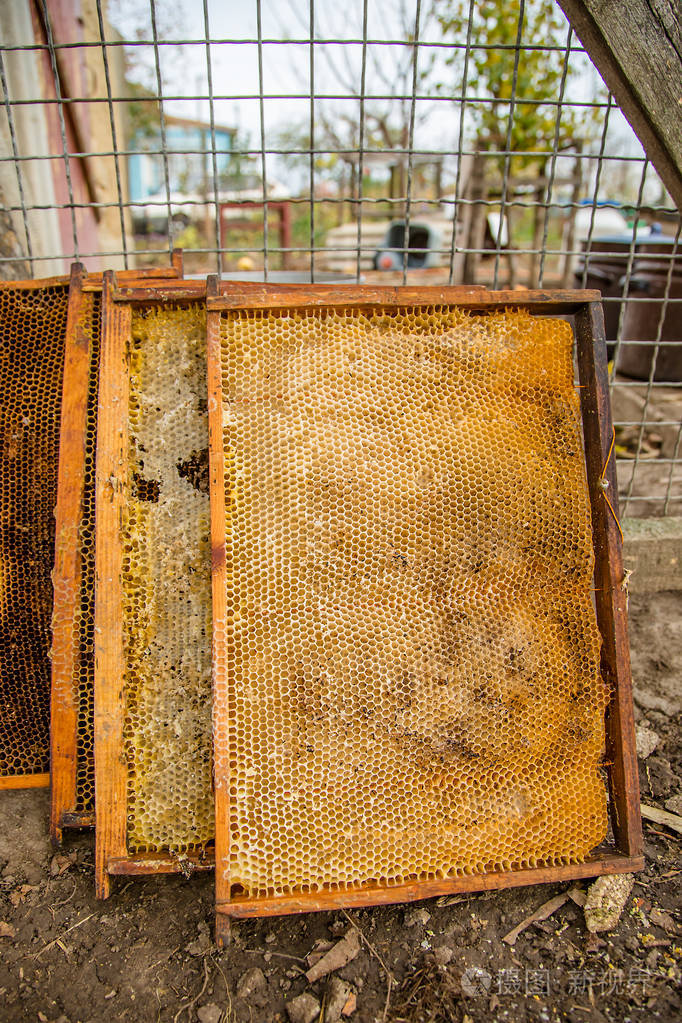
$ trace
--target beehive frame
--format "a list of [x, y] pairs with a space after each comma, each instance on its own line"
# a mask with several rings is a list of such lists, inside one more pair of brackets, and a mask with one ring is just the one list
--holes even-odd
[[139, 853], [131, 850], [128, 835], [128, 764], [125, 754], [125, 730], [126, 713], [123, 561], [124, 553], [121, 527], [132, 484], [128, 472], [129, 426], [126, 411], [129, 407], [130, 377], [127, 348], [132, 336], [134, 305], [176, 307], [183, 303], [204, 308], [205, 282], [169, 282], [156, 288], [117, 288], [114, 275], [105, 275], [103, 294], [96, 493], [95, 710], [96, 888], [99, 898], [109, 895], [112, 875], [184, 872], [212, 867], [212, 847], [179, 855], [162, 849]]
[[[14, 335], [8, 328], [4, 330], [3, 380], [10, 392], [19, 384], [21, 390], [34, 392], [22, 416], [17, 404], [18, 392], [14, 394], [14, 407], [3, 392], [3, 486], [7, 486], [7, 505], [3, 510], [3, 588], [8, 590], [12, 569], [5, 571], [4, 556], [15, 561], [13, 587], [20, 608], [8, 607], [4, 591], [2, 604], [6, 618], [2, 628], [2, 720], [7, 731], [0, 739], [0, 760], [8, 765], [0, 769], [0, 789], [42, 787], [49, 785], [49, 631], [51, 607], [50, 574], [54, 550], [49, 540], [57, 481], [57, 455], [59, 440], [59, 408], [62, 392], [63, 355], [68, 303], [68, 277], [55, 277], [38, 280], [0, 282], [0, 295], [6, 303], [24, 301], [26, 307], [17, 315], [15, 330], [31, 330], [32, 357], [8, 346]], [[31, 318], [40, 315], [40, 303], [47, 298], [58, 302], [58, 322], [54, 323], [48, 352], [45, 322]], [[22, 429], [39, 431], [33, 442], [45, 444], [45, 462], [41, 467], [30, 460], [35, 456], [23, 447]], [[29, 735], [32, 748], [27, 758], [32, 761], [32, 769], [9, 767], [13, 749], [19, 756]], [[15, 512], [19, 510], [19, 493], [38, 484], [40, 496], [34, 494], [24, 509], [25, 521], [15, 521]], [[17, 560], [9, 553], [18, 531], [24, 539], [24, 551]], [[31, 422], [37, 411], [39, 422]]]
[[[404, 289], [335, 287], [263, 288], [259, 294], [219, 295], [217, 280], [209, 278], [207, 335], [208, 340], [209, 432], [214, 619], [213, 640], [216, 831], [216, 929], [219, 942], [229, 939], [230, 918], [277, 914], [406, 901], [460, 891], [482, 890], [638, 870], [643, 864], [634, 728], [620, 534], [616, 520], [618, 514], [614, 464], [610, 456], [613, 430], [608, 398], [606, 353], [602, 313], [598, 292], [468, 292], [462, 289]], [[230, 780], [220, 751], [228, 748], [230, 704], [224, 697], [229, 675], [229, 613], [226, 603], [226, 540], [222, 374], [219, 321], [223, 310], [297, 310], [319, 307], [403, 308], [452, 304], [474, 313], [511, 309], [526, 310], [534, 316], [572, 317], [577, 348], [584, 452], [592, 521], [595, 603], [602, 643], [601, 674], [611, 694], [606, 713], [606, 754], [613, 847], [600, 847], [583, 862], [501, 871], [395, 885], [319, 891], [254, 898], [232, 893], [229, 864]]]
[[[84, 607], [90, 607], [89, 620], [94, 612], [93, 576], [94, 572], [94, 461], [102, 282], [102, 274], [88, 275], [81, 264], [73, 264], [70, 280], [60, 434], [60, 460], [57, 492], [53, 619], [52, 624], [51, 746], [51, 797], [50, 830], [53, 844], [60, 844], [63, 829], [94, 826], [92, 727], [92, 637], [82, 620]], [[174, 250], [170, 266], [118, 272], [117, 279], [131, 287], [183, 278], [182, 251]]]
[[[57, 411], [52, 440], [55, 482], [53, 499], [58, 501], [57, 458], [60, 442], [60, 409], [65, 392], [73, 402], [73, 397], [68, 383], [63, 376], [66, 360], [71, 282], [70, 277], [61, 276], [49, 278], [23, 281], [0, 281], [0, 293], [5, 294], [15, 291], [28, 295], [52, 291], [61, 292], [66, 303], [64, 331], [57, 341], [63, 348], [56, 356], [62, 376], [55, 401]], [[47, 727], [44, 728], [43, 770], [27, 773], [4, 773], [0, 775], [0, 789], [7, 788], [42, 787], [50, 784], [50, 739]], [[182, 274], [182, 254], [180, 250], [174, 250], [170, 267], [161, 269], [146, 269], [122, 272], [123, 279], [131, 282], [142, 281], [147, 277], [172, 278]], [[44, 692], [41, 699], [49, 715], [51, 702], [50, 668], [48, 659], [49, 609], [45, 606], [45, 622], [39, 614], [33, 624], [44, 633], [45, 649], [42, 659]], [[93, 274], [88, 279], [87, 287], [101, 290], [102, 274]], [[20, 716], [14, 722], [13, 728], [22, 728], [21, 711], [17, 704], [13, 711]], [[45, 493], [53, 494], [49, 480], [44, 480]], [[10, 720], [10, 706], [6, 705], [3, 709], [6, 719]], [[18, 684], [27, 685], [20, 675], [15, 672]], [[47, 390], [44, 384], [40, 396], [47, 398]], [[19, 636], [18, 647], [24, 645], [26, 640]]]

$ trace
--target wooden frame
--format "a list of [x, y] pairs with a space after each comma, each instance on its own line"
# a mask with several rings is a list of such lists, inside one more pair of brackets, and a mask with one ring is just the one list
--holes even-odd
[[[486, 890], [639, 870], [643, 867], [642, 840], [627, 629], [620, 534], [614, 516], [618, 514], [615, 461], [608, 459], [613, 431], [609, 406], [606, 352], [600, 296], [596, 291], [487, 292], [463, 288], [401, 288], [285, 286], [220, 295], [216, 279], [209, 278], [207, 293], [207, 325], [209, 448], [214, 617], [213, 641], [216, 832], [216, 940], [222, 945], [229, 940], [231, 918], [261, 916], [403, 902], [457, 892]], [[398, 307], [450, 303], [471, 311], [486, 312], [510, 307], [527, 310], [536, 315], [571, 315], [575, 326], [586, 465], [592, 515], [597, 619], [603, 641], [602, 676], [613, 694], [606, 712], [606, 758], [615, 848], [599, 848], [584, 863], [477, 875], [390, 887], [373, 887], [256, 899], [232, 896], [229, 875], [229, 775], [219, 751], [226, 748], [230, 712], [225, 698], [228, 676], [229, 635], [227, 626], [223, 427], [219, 321], [221, 310], [295, 308], [329, 306]], [[607, 481], [613, 515], [603, 497]]]
[[53, 575], [54, 594], [52, 628], [51, 743], [51, 798], [50, 831], [53, 842], [60, 842], [65, 812], [75, 812], [76, 800], [78, 699], [73, 690], [73, 672], [78, 655], [75, 618], [81, 589], [80, 526], [84, 484], [88, 381], [91, 359], [91, 347], [82, 288], [84, 271], [80, 263], [72, 267], [69, 297], [60, 433], [60, 458], [56, 508], [55, 565]]
[[[62, 841], [62, 828], [94, 827], [94, 812], [77, 809], [78, 733], [79, 696], [73, 689], [74, 670], [79, 662], [79, 638], [77, 634], [77, 616], [81, 592], [81, 526], [85, 488], [86, 450], [89, 381], [92, 370], [92, 332], [95, 295], [102, 295], [103, 279], [101, 274], [88, 275], [81, 264], [71, 266], [60, 433], [59, 477], [57, 490], [54, 586], [51, 704], [51, 788], [50, 832], [53, 845]], [[170, 282], [183, 274], [182, 250], [174, 250], [170, 267], [119, 272], [115, 277], [131, 286], [158, 286], [159, 281]]]
[[33, 788], [47, 788], [50, 784], [50, 776], [49, 772], [41, 772], [41, 773], [7, 776], [0, 776], [0, 791]]
[[[69, 278], [61, 275], [42, 279], [15, 281], [10, 280], [0, 282], [0, 292], [18, 290], [24, 292], [38, 291], [50, 288], [61, 288], [65, 290], [69, 284]], [[27, 788], [47, 787], [50, 783], [50, 775], [48, 771], [17, 775], [0, 775], [0, 791]], [[45, 751], [45, 759], [49, 759], [49, 737]], [[48, 701], [50, 695], [48, 690], [46, 694]]]
[[[111, 877], [211, 870], [214, 864], [212, 848], [207, 849], [205, 857], [190, 854], [179, 857], [170, 853], [129, 854], [126, 841], [126, 767], [121, 758], [124, 716], [124, 693], [121, 682], [123, 669], [123, 642], [121, 628], [121, 551], [119, 526], [122, 503], [127, 488], [127, 423], [119, 413], [128, 402], [128, 378], [125, 357], [126, 340], [130, 332], [133, 305], [170, 302], [195, 302], [206, 298], [206, 282], [201, 280], [172, 280], [141, 286], [137, 282], [121, 281], [120, 274], [105, 275], [103, 294], [98, 439], [96, 480], [97, 508], [95, 635], [96, 857], [96, 888], [98, 897], [107, 898], [111, 889]], [[246, 282], [226, 282], [220, 286], [220, 293], [243, 295], [263, 286]], [[62, 815], [62, 827], [77, 823], [68, 811]]]
[[[623, 855], [640, 860], [642, 856], [642, 836], [631, 673], [627, 625], [627, 597], [622, 552], [622, 536], [618, 523], [618, 488], [615, 457], [611, 457], [614, 433], [609, 396], [607, 359], [603, 311], [601, 301], [592, 301], [580, 307], [575, 318], [575, 326], [585, 453], [591, 506], [595, 568], [594, 575], [597, 618], [603, 641], [601, 660], [602, 676], [613, 695], [608, 707], [606, 723], [606, 761], [611, 764], [609, 775], [613, 829], [616, 847]], [[607, 491], [611, 507], [603, 498]]]
[[99, 898], [109, 895], [109, 881], [105, 863], [109, 853], [120, 858], [126, 855], [126, 767], [120, 755], [123, 736], [123, 679], [122, 593], [121, 580], [122, 553], [119, 531], [119, 523], [123, 508], [123, 493], [127, 478], [127, 416], [122, 413], [128, 403], [128, 374], [126, 362], [125, 343], [130, 330], [131, 316], [129, 307], [111, 303], [114, 275], [105, 274], [103, 292], [98, 431], [96, 476], [95, 686], [94, 709], [96, 756], [96, 890]]
[[125, 346], [130, 335], [133, 301], [157, 305], [164, 302], [199, 301], [204, 299], [206, 286], [204, 281], [170, 282], [145, 288], [119, 288], [116, 274], [106, 274], [104, 280], [102, 314], [102, 337], [96, 482], [96, 508], [95, 677], [96, 890], [98, 898], [107, 898], [111, 892], [111, 876], [168, 873], [188, 873], [213, 867], [212, 849], [208, 849], [205, 856], [192, 853], [177, 855], [170, 852], [130, 854], [127, 843], [127, 765], [122, 755], [125, 717], [124, 660], [122, 607], [122, 554], [120, 524], [128, 487], [128, 425], [129, 375]]

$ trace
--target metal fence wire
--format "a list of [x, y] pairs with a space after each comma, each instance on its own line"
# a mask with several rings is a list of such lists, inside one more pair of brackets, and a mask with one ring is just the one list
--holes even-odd
[[479, 283], [494, 287], [599, 287], [604, 295], [622, 515], [679, 515], [682, 496], [680, 389], [682, 378], [682, 261], [679, 212], [554, 0], [348, 0], [342, 7], [331, 0], [251, 0], [240, 6], [209, 0], [110, 0], [2, 0], [0, 161], [0, 277], [15, 278], [63, 273], [74, 259], [91, 270], [163, 263], [174, 246], [184, 247], [188, 271], [265, 279], [381, 281], [385, 283]]

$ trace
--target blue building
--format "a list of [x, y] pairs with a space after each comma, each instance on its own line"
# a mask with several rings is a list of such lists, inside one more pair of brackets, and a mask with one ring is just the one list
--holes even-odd
[[[215, 126], [212, 134], [210, 124], [200, 121], [165, 115], [165, 135], [170, 189], [171, 193], [187, 193], [200, 192], [206, 180], [211, 180], [213, 173], [213, 160], [210, 152], [215, 138], [216, 166], [218, 176], [228, 169], [236, 130], [222, 126]], [[134, 202], [139, 202], [165, 191], [164, 163], [161, 153], [162, 147], [160, 123], [158, 133], [152, 134], [146, 131], [143, 138], [137, 136], [131, 140], [130, 149], [135, 151], [128, 158], [128, 175], [130, 199]]]

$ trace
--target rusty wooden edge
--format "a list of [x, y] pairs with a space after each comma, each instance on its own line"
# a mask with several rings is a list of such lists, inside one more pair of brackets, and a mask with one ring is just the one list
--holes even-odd
[[124, 713], [124, 670], [122, 608], [122, 552], [120, 531], [124, 497], [127, 487], [129, 377], [126, 354], [126, 341], [130, 334], [131, 308], [112, 303], [113, 273], [105, 274], [103, 294], [96, 472], [95, 609], [94, 757], [95, 761], [96, 867], [96, 895], [105, 899], [111, 890], [107, 867], [109, 858], [126, 856], [126, 824], [127, 770], [122, 756]]
[[[631, 675], [627, 627], [627, 594], [622, 556], [622, 539], [616, 519], [618, 515], [618, 490], [615, 453], [612, 446], [614, 434], [609, 397], [607, 357], [602, 306], [600, 302], [590, 302], [579, 311], [575, 323], [586, 468], [591, 508], [594, 557], [595, 604], [602, 641], [601, 669], [604, 680], [611, 694], [606, 714], [606, 761], [612, 764], [608, 773], [612, 824], [617, 847], [624, 855], [639, 856], [643, 849]], [[604, 493], [609, 497], [613, 512], [608, 506]], [[603, 488], [602, 478], [606, 480], [607, 488]]]
[[332, 307], [411, 307], [429, 305], [457, 305], [465, 309], [487, 311], [506, 308], [510, 306], [529, 309], [538, 314], [546, 310], [551, 313], [575, 313], [584, 303], [600, 300], [600, 292], [591, 290], [541, 291], [489, 291], [475, 287], [383, 287], [344, 285], [326, 286], [305, 285], [284, 287], [261, 285], [247, 289], [222, 289], [219, 296], [207, 298], [207, 308], [224, 311], [240, 309], [255, 310]]
[[[405, 902], [464, 891], [482, 891], [541, 883], [552, 883], [609, 873], [637, 872], [644, 867], [644, 857], [628, 857], [614, 852], [591, 858], [583, 863], [486, 874], [471, 875], [436, 881], [417, 882], [388, 887], [371, 887], [253, 899], [236, 896], [216, 902], [216, 910], [236, 916], [258, 916], [262, 906], [270, 907], [300, 904], [301, 910], [287, 908], [273, 909], [263, 914], [315, 911], [317, 901], [321, 910], [360, 905], [376, 905], [394, 902]], [[108, 873], [114, 876], [146, 876], [170, 873], [189, 873], [215, 869], [214, 851], [210, 848], [200, 852], [173, 854], [164, 851], [109, 858], [107, 865]]]
[[[122, 286], [134, 289], [138, 287], [153, 288], [157, 283], [166, 286], [175, 284], [181, 286], [185, 283], [174, 267], [160, 268], [154, 267], [137, 270], [115, 271], [115, 277], [116, 289]], [[85, 277], [83, 287], [84, 292], [101, 292], [103, 287], [103, 274], [90, 274]]]
[[41, 788], [50, 786], [50, 773], [37, 773], [35, 774], [29, 774], [6, 776], [0, 776], [0, 791], [33, 788]]
[[[150, 279], [173, 280], [181, 276], [181, 272], [175, 264], [165, 267], [146, 267], [115, 271], [117, 279], [125, 281], [145, 280]], [[101, 283], [104, 277], [104, 273], [93, 273], [88, 275], [88, 283], [99, 281]]]
[[77, 767], [78, 695], [74, 690], [74, 676], [78, 651], [77, 620], [81, 582], [80, 532], [85, 476], [88, 383], [91, 357], [91, 339], [85, 327], [86, 305], [82, 289], [84, 267], [77, 263], [72, 266], [67, 317], [59, 442], [57, 497], [55, 513], [55, 558], [52, 576], [53, 586], [50, 756], [51, 778], [50, 833], [53, 844], [62, 841], [62, 815], [75, 809]]
[[378, 306], [408, 306], [456, 304], [468, 309], [501, 309], [512, 305], [541, 313], [546, 308], [549, 313], [574, 313], [583, 303], [600, 299], [599, 291], [513, 291], [489, 292], [481, 286], [454, 286], [446, 288], [381, 287], [348, 285], [327, 286], [262, 284], [257, 282], [220, 281], [214, 295], [207, 295], [205, 282], [201, 280], [166, 281], [160, 286], [151, 283], [140, 286], [116, 286], [114, 301], [132, 303], [178, 301], [205, 296], [208, 310], [265, 309], [354, 306], [371, 308]]
[[[238, 297], [244, 294], [259, 296], [263, 295], [272, 296], [307, 295], [312, 291], [333, 291], [344, 295], [366, 291], [365, 286], [349, 285], [337, 285], [331, 288], [306, 284], [267, 284], [262, 282], [231, 280], [221, 281], [217, 275], [211, 275], [206, 279], [186, 279], [164, 281], [161, 291], [173, 296], [187, 292], [193, 296], [206, 294], [207, 280], [212, 277], [216, 278], [215, 291], [211, 298], [213, 302], [223, 295]], [[144, 282], [141, 286], [136, 282], [124, 281], [120, 283], [117, 276], [117, 285], [113, 296], [115, 301], [142, 302], [150, 300], [154, 291], [154, 282]], [[486, 294], [486, 288], [477, 284], [470, 286], [454, 286], [448, 289], [452, 299], [457, 295]], [[370, 292], [394, 292], [396, 288], [377, 288], [369, 287]], [[443, 289], [432, 289], [438, 291]]]
[[193, 281], [169, 279], [162, 281], [150, 281], [141, 286], [122, 286], [118, 285], [113, 295], [113, 301], [118, 303], [135, 304], [154, 302], [193, 300], [206, 297], [206, 282], [201, 280]]
[[[205, 298], [207, 293], [207, 280], [201, 279], [166, 280], [160, 287], [153, 281], [146, 282], [141, 286], [136, 283], [116, 286], [113, 296], [114, 301], [134, 304], [186, 299]], [[264, 285], [258, 282], [218, 281], [217, 290], [214, 297], [223, 294], [233, 294], [238, 295], [261, 292]]]
[[209, 849], [202, 853], [173, 854], [166, 852], [139, 854], [132, 854], [125, 857], [113, 857], [108, 860], [107, 867], [109, 873], [113, 876], [143, 876], [172, 873], [181, 873], [185, 875], [199, 871], [208, 871], [214, 869], [214, 860], [213, 851]]
[[[227, 593], [225, 467], [223, 424], [222, 367], [220, 337], [220, 313], [210, 310], [207, 314], [207, 367], [211, 537], [212, 559], [212, 633], [213, 749], [216, 837], [216, 897], [223, 902], [229, 900], [230, 887], [229, 866], [230, 806], [229, 791], [229, 706], [227, 695], [229, 664], [229, 651]], [[214, 296], [218, 293], [219, 282], [217, 276], [210, 276], [207, 282], [207, 293]]]
[[[182, 249], [175, 249], [173, 253], [171, 265], [166, 267], [148, 267], [117, 271], [117, 277], [124, 281], [132, 281], [152, 279], [172, 279], [182, 277], [183, 269]], [[19, 280], [0, 280], [0, 290], [35, 290], [43, 288], [58, 286], [69, 286], [71, 275], [59, 275], [50, 277]], [[88, 273], [84, 268], [84, 290], [100, 290], [105, 271]]]
[[370, 887], [353, 890], [328, 891], [252, 899], [235, 896], [228, 902], [216, 903], [216, 912], [230, 917], [242, 918], [354, 908], [410, 902], [457, 893], [486, 891], [537, 884], [556, 883], [607, 874], [636, 872], [644, 867], [644, 857], [631, 857], [611, 853], [576, 864], [469, 875], [455, 878], [411, 883], [388, 887]]
[[0, 290], [10, 290], [14, 289], [23, 290], [36, 290], [44, 288], [59, 286], [68, 286], [70, 281], [70, 275], [61, 275], [52, 277], [20, 280], [4, 280], [0, 281]]
[[231, 944], [232, 930], [232, 922], [233, 918], [226, 912], [222, 912], [216, 911], [214, 918], [214, 940], [216, 945], [220, 948], [224, 948]]

